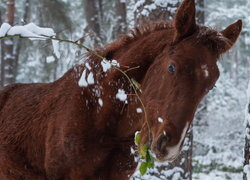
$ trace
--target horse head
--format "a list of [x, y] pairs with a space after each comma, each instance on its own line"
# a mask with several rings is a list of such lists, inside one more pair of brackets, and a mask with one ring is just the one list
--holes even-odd
[[225, 53], [230, 49], [237, 39], [242, 29], [242, 22], [240, 20], [219, 32], [207, 27], [197, 25], [195, 19], [195, 4], [194, 0], [184, 0], [177, 12], [168, 36], [166, 39], [172, 42], [165, 46], [161, 52], [157, 55], [147, 71], [141, 85], [142, 93], [141, 97], [145, 105], [151, 134], [148, 133], [148, 128], [145, 121], [141, 131], [141, 145], [148, 144], [159, 161], [170, 161], [175, 159], [181, 150], [185, 136], [192, 121], [197, 107], [201, 100], [215, 84], [219, 76], [219, 71], [217, 66], [217, 62], [221, 54]]

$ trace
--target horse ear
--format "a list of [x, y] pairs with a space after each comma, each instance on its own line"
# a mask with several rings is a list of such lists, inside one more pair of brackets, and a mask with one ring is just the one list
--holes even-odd
[[226, 43], [225, 47], [222, 47], [220, 51], [220, 53], [224, 53], [228, 51], [233, 45], [236, 41], [239, 36], [242, 29], [242, 20], [238, 20], [238, 21], [228, 26], [227, 28], [220, 32], [223, 36], [224, 37], [230, 42]]
[[195, 14], [195, 1], [193, 0], [184, 0], [178, 9], [173, 22], [173, 25], [176, 31], [175, 32], [174, 41], [177, 41], [182, 39], [191, 35], [195, 32], [196, 27]]

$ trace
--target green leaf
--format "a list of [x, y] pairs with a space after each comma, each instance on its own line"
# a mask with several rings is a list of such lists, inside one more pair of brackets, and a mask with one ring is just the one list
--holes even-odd
[[133, 84], [136, 88], [136, 89], [140, 89], [141, 86], [140, 83], [139, 83], [135, 80], [132, 78], [131, 80]]
[[134, 143], [138, 146], [140, 142], [141, 139], [140, 132], [136, 132], [135, 134]]
[[140, 166], [139, 170], [142, 176], [143, 175], [147, 172], [147, 163], [146, 162], [142, 162]]
[[148, 169], [149, 168], [154, 168], [154, 159], [151, 153], [149, 152], [151, 151], [147, 151], [146, 160]]
[[144, 146], [139, 146], [139, 154], [146, 159], [147, 151], [148, 151], [150, 147], [146, 145]]

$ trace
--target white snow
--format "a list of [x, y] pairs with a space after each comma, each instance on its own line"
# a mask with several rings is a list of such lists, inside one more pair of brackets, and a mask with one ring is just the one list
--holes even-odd
[[52, 56], [48, 56], [47, 58], [46, 56], [46, 61], [47, 63], [51, 63], [55, 61], [55, 58]]
[[126, 101], [127, 99], [127, 95], [123, 89], [118, 89], [118, 91], [116, 95], [116, 98], [120, 100], [121, 101]]
[[142, 109], [141, 108], [137, 108], [136, 111], [138, 113], [142, 113]]
[[245, 165], [243, 170], [244, 172], [245, 174], [246, 172], [247, 178], [249, 180], [250, 178], [250, 166], [248, 162], [248, 165]]
[[221, 171], [213, 170], [213, 171], [202, 173], [193, 173], [193, 175], [192, 175], [194, 180], [228, 180], [226, 179], [233, 180], [241, 180], [243, 175], [240, 173], [223, 172]]
[[[245, 134], [247, 139], [249, 140], [250, 138], [250, 128], [249, 130], [250, 122], [250, 116], [249, 111], [248, 107], [249, 109], [250, 99], [250, 82], [249, 80], [247, 91], [247, 102], [245, 114], [245, 123], [247, 127], [246, 126], [246, 130]], [[244, 166], [244, 174], [245, 172], [247, 176], [247, 180], [248, 179], [250, 180], [250, 166], [248, 161], [248, 164]]]
[[[34, 24], [35, 23], [30, 23], [22, 26], [20, 25], [12, 26], [7, 23], [3, 23], [1, 26], [0, 31], [0, 37], [8, 36], [9, 35], [13, 36], [14, 35], [19, 35], [22, 37], [28, 38], [31, 40], [45, 40], [50, 38], [48, 37], [52, 37], [54, 38], [56, 34], [52, 28], [48, 28], [40, 27]], [[59, 48], [59, 41], [55, 40], [52, 40], [52, 42], [54, 53], [58, 58], [60, 57]]]
[[209, 75], [209, 73], [207, 65], [202, 65], [201, 68], [203, 71], [205, 77], [207, 78]]
[[[59, 57], [60, 59], [59, 45], [59, 41], [55, 40], [52, 40], [52, 44], [54, 52], [54, 53], [58, 59]], [[54, 35], [53, 37], [55, 37]]]
[[117, 60], [112, 60], [111, 63], [112, 66], [120, 67], [120, 65]]
[[8, 23], [3, 23], [0, 28], [0, 37], [2, 37], [6, 36], [7, 33], [11, 27]]
[[88, 70], [91, 70], [91, 68], [88, 62], [84, 65], [86, 66]]
[[103, 105], [103, 101], [100, 97], [98, 100], [99, 105], [102, 107]]
[[136, 131], [135, 134], [135, 138], [139, 132], [140, 134], [140, 131]]
[[23, 26], [13, 26], [15, 27], [11, 27], [4, 36], [9, 35], [13, 36], [14, 35], [21, 35], [19, 36], [30, 38], [32, 40], [40, 39], [41, 37], [41, 40], [45, 40], [44, 39], [43, 37], [32, 32], [27, 29]]
[[90, 72], [87, 77], [87, 74], [86, 69], [83, 70], [85, 71], [83, 71], [81, 76], [78, 82], [78, 85], [81, 87], [88, 87], [86, 86], [91, 85], [95, 83], [94, 76], [93, 72]]
[[[248, 107], [250, 103], [250, 79], [249, 81], [247, 91], [247, 102], [245, 116], [245, 122], [246, 122], [249, 127], [250, 125], [250, 115], [248, 111], [249, 111]], [[250, 136], [250, 133], [249, 134]]]
[[119, 62], [118, 64], [117, 60], [112, 60], [110, 61], [106, 59], [104, 59], [101, 61], [102, 69], [103, 67], [103, 72], [107, 72], [112, 66], [120, 67]]
[[86, 70], [85, 68], [78, 82], [78, 85], [81, 87], [87, 87], [88, 86], [88, 82], [86, 80]]
[[160, 117], [158, 117], [158, 121], [159, 123], [163, 123], [163, 119]]
[[38, 26], [33, 23], [28, 23], [30, 24], [27, 24], [23, 26], [20, 27], [24, 27], [26, 30], [31, 32], [37, 35], [39, 35], [51, 37], [56, 35], [53, 29], [51, 28], [46, 28], [42, 27], [44, 28]]
[[105, 59], [104, 58], [101, 62], [102, 68], [103, 68], [103, 72], [107, 72], [111, 67], [111, 65], [109, 61]]
[[134, 156], [135, 152], [135, 151], [133, 147], [131, 145], [130, 150], [131, 154], [133, 154]]
[[[179, 3], [179, 0], [155, 0], [149, 3], [145, 3], [145, 0], [138, 0], [135, 4], [133, 8], [133, 11], [138, 13], [139, 12], [138, 9], [142, 9], [142, 10], [139, 14], [143, 16], [148, 16], [150, 13], [158, 8], [164, 8], [170, 12], [174, 14], [177, 8], [174, 6], [169, 6], [169, 4], [175, 5], [175, 4]], [[141, 8], [143, 5], [143, 9]]]
[[45, 40], [43, 39], [48, 39], [48, 37], [52, 37], [56, 35], [53, 29], [49, 28], [43, 28], [38, 26], [33, 23], [30, 23], [26, 25], [22, 26], [21, 25], [11, 26], [9, 24], [5, 23], [3, 23], [0, 29], [0, 37], [3, 37], [9, 35], [19, 35], [23, 37], [29, 38], [33, 40], [36, 39]]
[[87, 78], [87, 82], [90, 86], [91, 85], [95, 83], [93, 74], [94, 73], [90, 72]]
[[5, 45], [13, 45], [13, 40], [9, 39], [6, 39], [4, 42]]

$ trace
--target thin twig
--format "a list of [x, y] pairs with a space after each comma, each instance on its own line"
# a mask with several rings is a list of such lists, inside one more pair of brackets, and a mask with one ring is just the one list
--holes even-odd
[[139, 66], [135, 66], [137, 67], [132, 67], [124, 71], [126, 73], [130, 71], [135, 69], [139, 69], [141, 67]]

